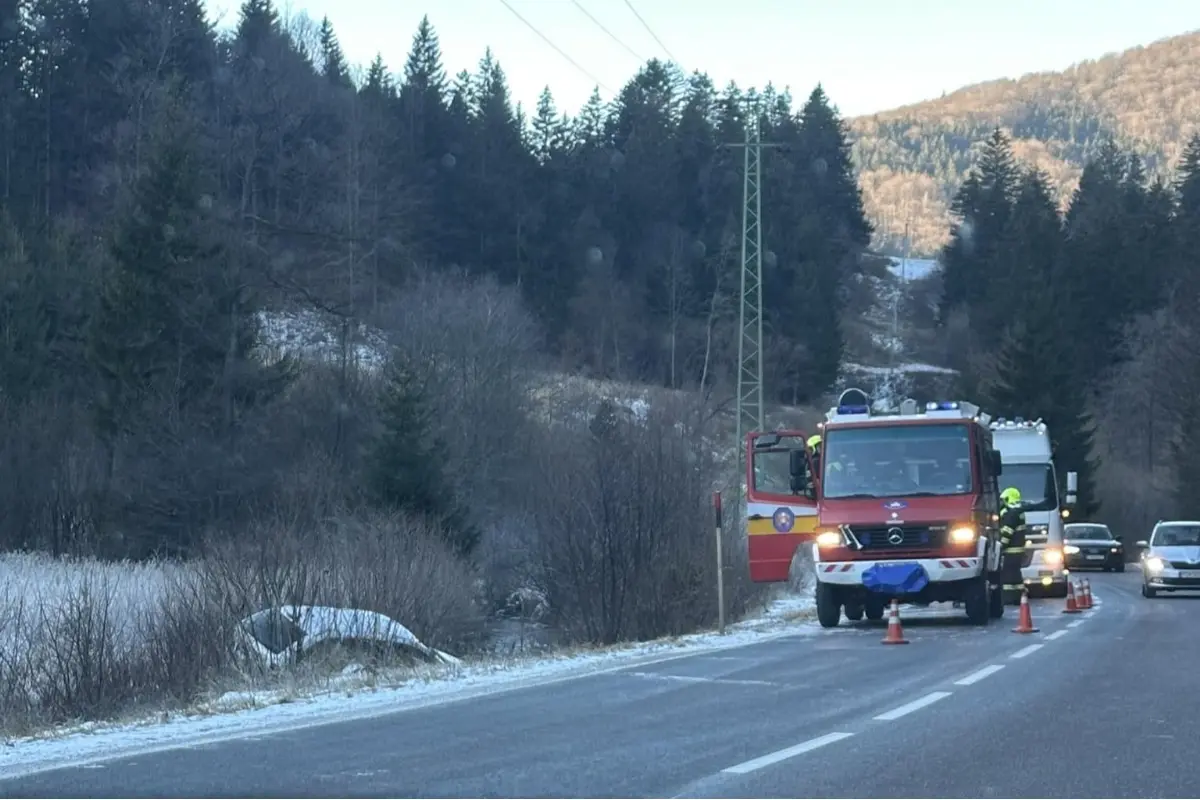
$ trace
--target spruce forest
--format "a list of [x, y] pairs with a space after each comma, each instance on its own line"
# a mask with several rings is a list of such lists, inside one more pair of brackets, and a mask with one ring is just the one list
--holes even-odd
[[[786, 93], [717, 89], [706, 79], [651, 60], [607, 106], [596, 96], [572, 119], [558, 113], [549, 91], [528, 115], [510, 103], [501, 65], [485, 52], [475, 74], [445, 75], [434, 27], [424, 20], [398, 76], [378, 59], [362, 71], [347, 64], [330, 23], [283, 17], [271, 0], [246, 0], [234, 31], [218, 37], [197, 0], [34, 0], [0, 22], [0, 162], [3, 209], [3, 363], [6, 545], [124, 556], [192, 552], [198, 541], [283, 512], [319, 520], [328, 507], [412, 508], [454, 518], [472, 542], [527, 466], [522, 429], [503, 414], [529, 416], [517, 384], [544, 370], [716, 395], [732, 393], [742, 220], [742, 150], [747, 108], [760, 107], [763, 136], [783, 146], [765, 159], [766, 319], [772, 400], [796, 404], [815, 399], [835, 381], [843, 348], [839, 315], [869, 239], [842, 124], [819, 87], [797, 111]], [[270, 321], [299, 311], [321, 314], [341, 354], [331, 369], [318, 369], [271, 350]], [[381, 400], [362, 354], [378, 334], [396, 355]], [[436, 475], [443, 460], [471, 508], [460, 510]]]
[[1200, 133], [1193, 137], [1183, 153], [1176, 180], [1149, 179], [1140, 157], [1106, 140], [1085, 167], [1064, 215], [1044, 173], [1015, 159], [1009, 137], [997, 129], [983, 147], [980, 161], [953, 200], [956, 223], [941, 257], [939, 320], [947, 361], [960, 369], [960, 392], [1005, 415], [1046, 419], [1052, 432], [1061, 469], [1080, 469], [1082, 513], [1095, 515], [1134, 538], [1143, 538], [1155, 521], [1177, 513], [1188, 519], [1200, 512], [1188, 476], [1196, 474], [1200, 446], [1196, 381], [1200, 378], [1200, 361], [1195, 350], [1195, 313], [1200, 296], [1195, 260], [1200, 248]]

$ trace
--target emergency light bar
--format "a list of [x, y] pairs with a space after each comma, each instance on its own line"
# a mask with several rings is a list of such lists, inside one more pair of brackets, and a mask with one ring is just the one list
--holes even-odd
[[844, 406], [839, 406], [835, 409], [837, 416], [860, 415], [869, 415], [870, 411], [869, 406], [848, 405]]
[[[973, 419], [986, 426], [991, 420], [990, 415], [982, 414], [980, 408], [972, 403], [961, 401], [942, 401], [925, 403], [923, 409], [914, 399], [908, 398], [900, 403], [898, 408], [879, 415], [879, 418], [917, 416], [924, 412], [924, 416], [935, 418]], [[833, 422], [845, 417], [849, 421], [871, 416], [871, 407], [866, 393], [858, 389], [846, 389], [839, 398], [838, 404], [827, 412], [826, 421]]]

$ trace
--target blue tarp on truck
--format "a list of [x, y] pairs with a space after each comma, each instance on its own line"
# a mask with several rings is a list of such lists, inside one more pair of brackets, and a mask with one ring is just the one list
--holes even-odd
[[899, 564], [877, 564], [864, 571], [862, 578], [864, 587], [870, 591], [894, 596], [918, 593], [929, 584], [929, 576], [922, 565], [915, 563], [901, 563]]

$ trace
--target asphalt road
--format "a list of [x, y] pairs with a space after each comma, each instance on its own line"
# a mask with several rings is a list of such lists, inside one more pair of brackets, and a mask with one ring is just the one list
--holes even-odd
[[934, 622], [910, 618], [905, 626], [908, 646], [882, 646], [883, 626], [866, 623], [594, 676], [369, 719], [43, 772], [0, 783], [0, 797], [760, 797], [1190, 797], [1196, 792], [1195, 742], [1200, 740], [1200, 716], [1193, 711], [1200, 657], [1200, 597], [1140, 598], [1138, 571], [1123, 575], [1089, 575], [1100, 605], [1081, 615], [1062, 615], [1062, 600], [1034, 601], [1036, 635], [1014, 635], [1015, 613], [983, 630], [953, 617]]

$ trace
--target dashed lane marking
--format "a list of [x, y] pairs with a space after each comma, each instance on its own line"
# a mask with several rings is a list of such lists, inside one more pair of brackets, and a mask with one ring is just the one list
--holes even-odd
[[1031, 654], [1044, 647], [1044, 644], [1032, 644], [1010, 655], [1010, 659], [1018, 659], [1023, 658]]
[[900, 718], [950, 696], [953, 692], [937, 691], [928, 694], [911, 702], [880, 715], [874, 717], [875, 720], [884, 721], [891, 721]]
[[1045, 637], [1046, 641], [1052, 641], [1066, 635], [1070, 632], [1067, 630], [1059, 630]]
[[990, 665], [979, 670], [955, 682], [955, 685], [962, 686], [968, 686], [980, 681], [994, 674], [1004, 668], [1004, 665]]
[[851, 737], [852, 733], [834, 732], [801, 743], [727, 768], [721, 771], [731, 774], [747, 774], [819, 748]]
[[1075, 628], [1083, 624], [1087, 620], [1083, 619], [1079, 619], [1069, 623], [1067, 626], [1069, 628]]

